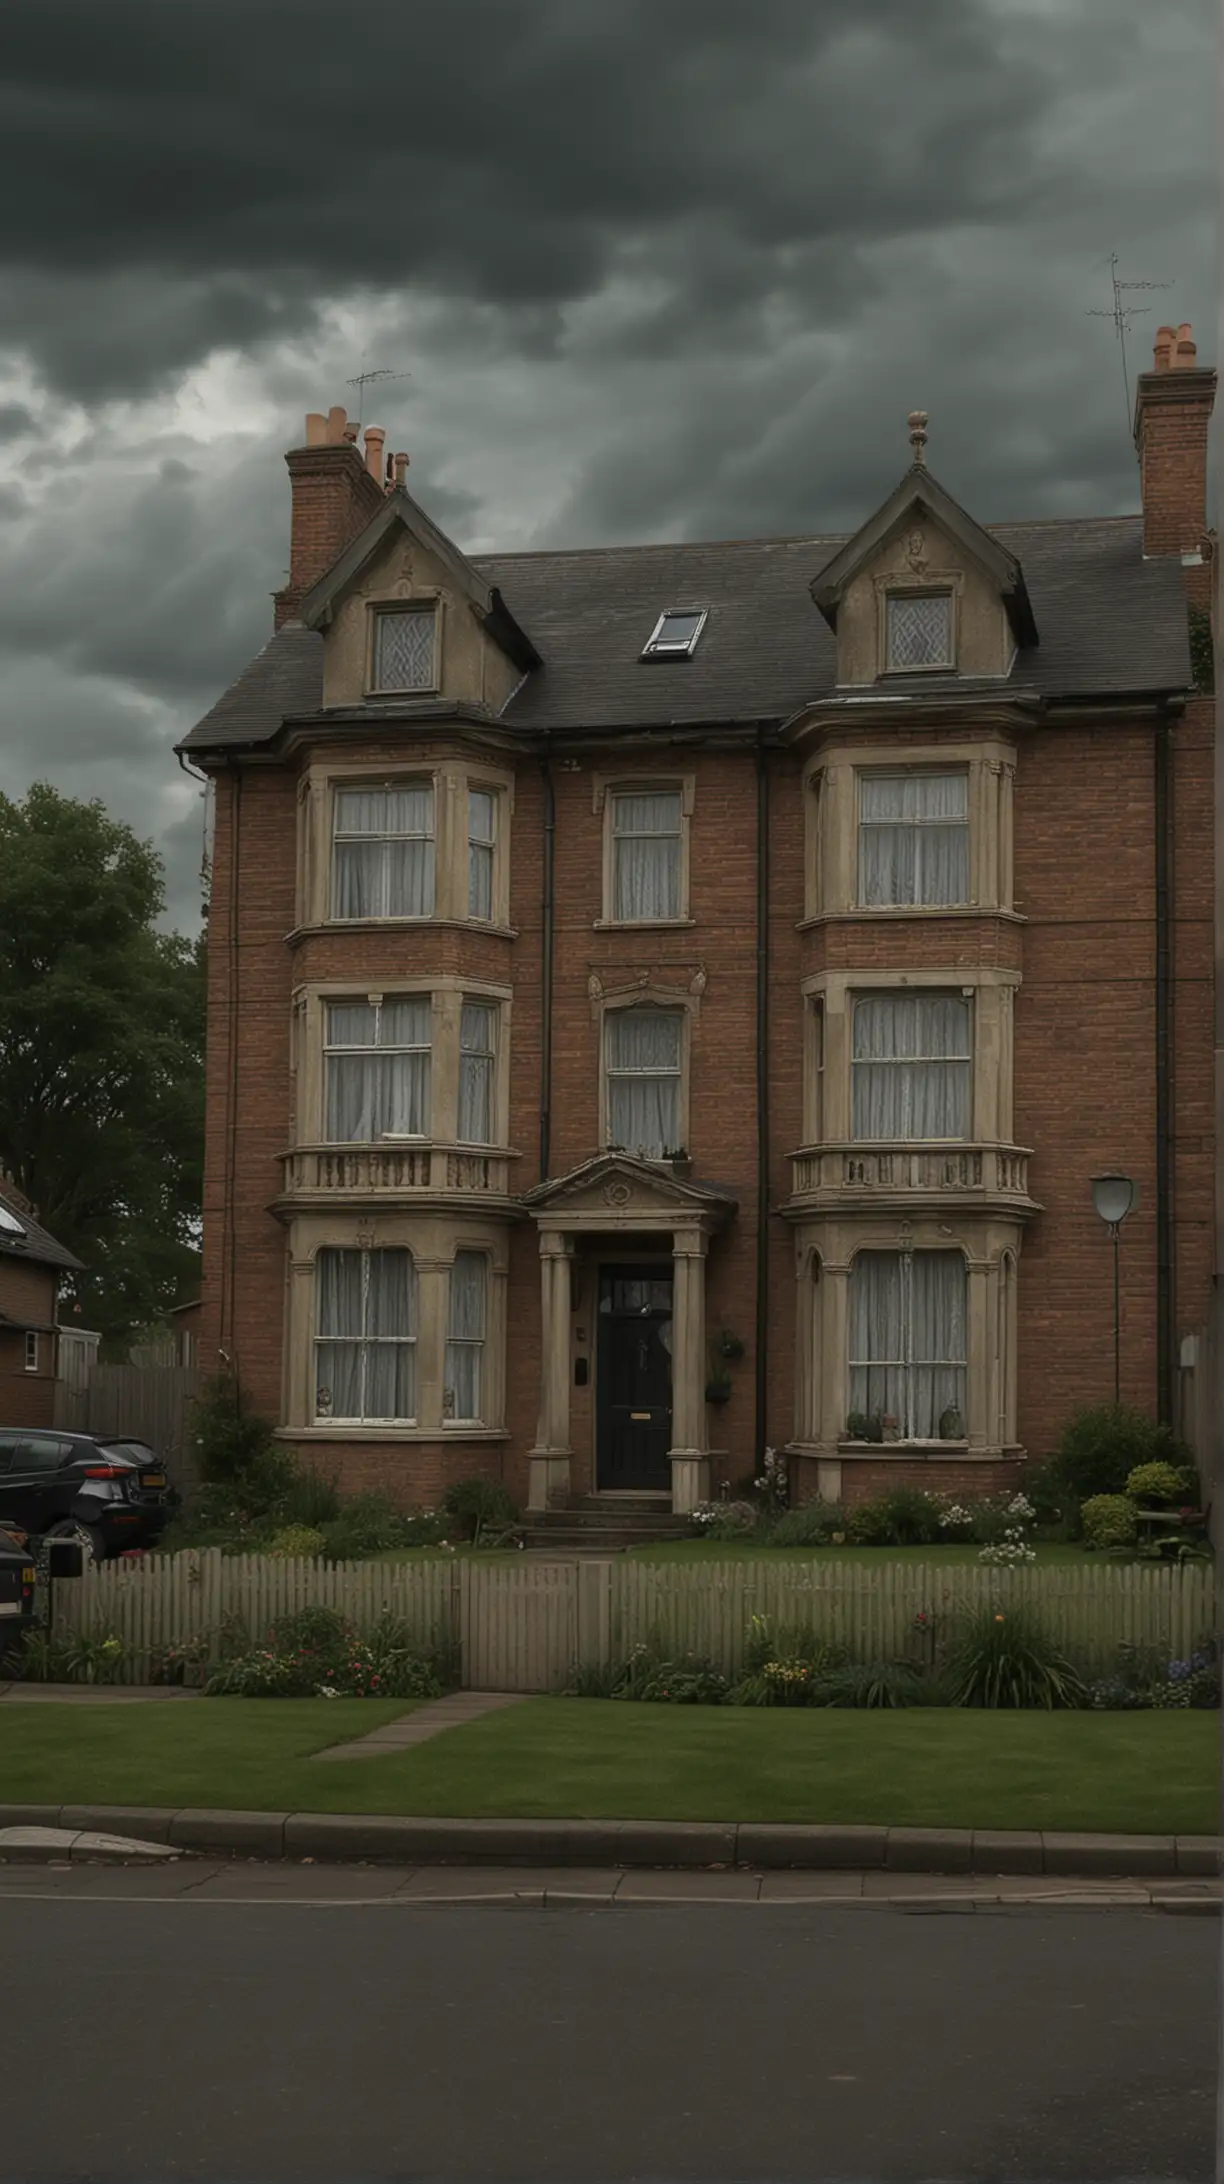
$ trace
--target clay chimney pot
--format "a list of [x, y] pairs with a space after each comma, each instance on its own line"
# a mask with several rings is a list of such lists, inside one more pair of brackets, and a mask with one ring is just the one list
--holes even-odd
[[407, 453], [397, 452], [394, 456], [394, 482], [397, 489], [403, 489], [406, 471], [409, 466], [409, 457]]
[[364, 437], [364, 447], [366, 466], [372, 478], [381, 485], [383, 474], [383, 450], [386, 436], [384, 428], [367, 427]]
[[341, 444], [344, 440], [347, 421], [346, 409], [342, 406], [334, 406], [328, 411], [326, 430], [327, 444]]
[[1154, 368], [1158, 371], [1168, 370], [1171, 366], [1173, 350], [1178, 338], [1177, 329], [1166, 326], [1159, 329], [1154, 343]]
[[307, 446], [318, 446], [326, 443], [327, 429], [327, 418], [321, 413], [308, 413], [305, 421]]

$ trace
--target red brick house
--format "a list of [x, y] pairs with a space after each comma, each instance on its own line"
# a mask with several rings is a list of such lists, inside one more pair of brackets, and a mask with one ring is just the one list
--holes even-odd
[[925, 417], [910, 418], [912, 459], [895, 491], [856, 534], [466, 557], [405, 491], [405, 463], [333, 410], [291, 454], [291, 569], [270, 642], [183, 743], [214, 789], [202, 1366], [224, 1354], [299, 1452], [415, 1504], [473, 1470], [500, 1477], [532, 1508], [573, 1493], [657, 1493], [682, 1510], [787, 1446], [795, 1496], [856, 1499], [898, 1478], [974, 1493], [1011, 1483], [1025, 1454], [1045, 1455], [1072, 1407], [1113, 1396], [1111, 1243], [1090, 1202], [1093, 1174], [1120, 1168], [1139, 1185], [1121, 1250], [1122, 1394], [1168, 1415], [1181, 1338], [1206, 1320], [1212, 1279], [1212, 702], [1195, 691], [1189, 631], [1210, 597], [1204, 467], [1215, 381], [1183, 329], [1163, 332], [1136, 399], [1141, 514], [986, 526], [941, 488], [927, 465]]
[[80, 1270], [82, 1263], [37, 1223], [21, 1195], [8, 1187], [0, 1193], [0, 1423], [15, 1427], [40, 1427], [53, 1425], [60, 1336], [57, 1308], [60, 1286], [64, 1273]]

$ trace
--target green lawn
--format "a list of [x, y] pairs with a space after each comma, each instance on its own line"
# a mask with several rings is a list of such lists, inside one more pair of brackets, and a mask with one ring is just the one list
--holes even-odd
[[351, 1737], [408, 1709], [392, 1701], [211, 1701], [107, 1707], [7, 1706], [0, 1712], [0, 1781], [5, 1802], [85, 1802], [385, 1813], [459, 1817], [556, 1817], [756, 1820], [1213, 1833], [1218, 1815], [1219, 1725], [1214, 1712], [1016, 1714], [950, 1710], [885, 1711], [700, 1709], [544, 1698], [459, 1728], [404, 1754], [319, 1767], [308, 1756], [324, 1744]]

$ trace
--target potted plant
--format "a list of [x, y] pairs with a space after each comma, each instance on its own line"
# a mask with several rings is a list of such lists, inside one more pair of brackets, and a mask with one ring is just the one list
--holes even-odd
[[729, 1400], [732, 1392], [732, 1384], [729, 1376], [723, 1372], [717, 1372], [706, 1382], [705, 1393], [706, 1401], [713, 1404], [722, 1404]]
[[954, 1406], [950, 1406], [942, 1412], [939, 1422], [939, 1438], [943, 1440], [960, 1440], [965, 1438], [964, 1423], [959, 1409]]
[[885, 1438], [885, 1423], [880, 1414], [874, 1413], [869, 1416], [867, 1423], [866, 1440], [872, 1443], [882, 1443]]
[[882, 1438], [884, 1442], [896, 1442], [899, 1437], [899, 1426], [897, 1418], [891, 1414], [885, 1414], [882, 1421]]
[[722, 1330], [717, 1341], [717, 1353], [721, 1358], [731, 1361], [742, 1359], [745, 1347], [743, 1341], [728, 1330]]
[[869, 1429], [869, 1420], [866, 1414], [858, 1410], [849, 1412], [846, 1424], [846, 1435], [850, 1441], [864, 1441], [870, 1438]]

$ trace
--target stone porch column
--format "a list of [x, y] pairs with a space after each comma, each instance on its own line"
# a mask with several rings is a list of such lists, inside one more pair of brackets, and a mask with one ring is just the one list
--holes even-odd
[[699, 1227], [675, 1229], [673, 1243], [673, 1341], [672, 1444], [669, 1454], [672, 1476], [672, 1510], [686, 1514], [709, 1495], [709, 1476], [705, 1392], [707, 1373], [705, 1318], [705, 1264], [707, 1237]]
[[570, 1418], [571, 1292], [572, 1236], [542, 1228], [540, 1235], [541, 1283], [540, 1407], [537, 1443], [530, 1455], [528, 1505], [530, 1511], [545, 1510], [555, 1499], [568, 1496], [570, 1489]]

